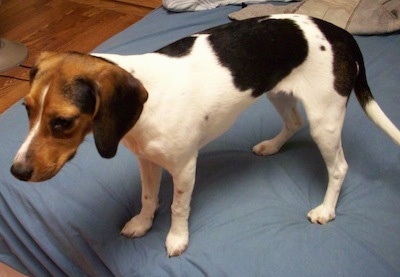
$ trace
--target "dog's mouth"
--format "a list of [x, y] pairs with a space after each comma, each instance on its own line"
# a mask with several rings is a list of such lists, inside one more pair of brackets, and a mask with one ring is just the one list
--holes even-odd
[[66, 161], [67, 162], [71, 161], [75, 156], [76, 154], [76, 152], [72, 152], [74, 153], [70, 154]]

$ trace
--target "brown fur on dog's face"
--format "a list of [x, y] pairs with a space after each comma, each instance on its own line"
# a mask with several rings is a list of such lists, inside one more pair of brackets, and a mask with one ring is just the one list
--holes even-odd
[[[24, 102], [28, 112], [29, 122], [29, 132], [25, 141], [16, 155], [11, 171], [16, 178], [26, 181], [42, 181], [53, 177], [62, 167], [69, 160], [74, 156], [80, 144], [88, 133], [93, 130], [97, 148], [103, 157], [109, 158], [115, 155], [119, 141], [134, 124], [142, 111], [143, 105], [147, 98], [147, 93], [141, 84], [127, 72], [119, 67], [105, 60], [88, 55], [76, 53], [43, 53], [31, 71], [31, 89]], [[120, 120], [122, 112], [125, 116]]]

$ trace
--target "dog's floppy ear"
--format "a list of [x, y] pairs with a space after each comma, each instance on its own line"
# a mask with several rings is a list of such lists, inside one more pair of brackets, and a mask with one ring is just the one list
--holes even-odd
[[116, 154], [119, 142], [126, 133], [131, 129], [138, 119], [143, 109], [143, 106], [147, 99], [147, 92], [139, 80], [138, 80], [126, 71], [115, 65], [111, 65], [98, 76], [97, 103], [97, 111], [94, 117], [93, 124], [93, 133], [97, 149], [101, 156], [105, 158], [112, 158]]

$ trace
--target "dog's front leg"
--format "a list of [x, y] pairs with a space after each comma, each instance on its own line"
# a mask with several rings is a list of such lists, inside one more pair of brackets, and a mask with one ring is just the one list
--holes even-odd
[[141, 176], [142, 188], [142, 207], [140, 213], [132, 218], [124, 227], [121, 232], [124, 235], [128, 237], [139, 237], [144, 235], [151, 228], [153, 221], [155, 212], [158, 206], [158, 197], [160, 185], [162, 168], [158, 165], [148, 160], [139, 157], [139, 163]]
[[186, 249], [188, 247], [189, 237], [188, 221], [190, 212], [190, 203], [195, 181], [196, 163], [197, 155], [191, 158], [185, 165], [171, 173], [173, 177], [174, 189], [173, 202], [171, 208], [171, 227], [167, 236], [166, 243], [167, 252], [170, 257], [181, 255]]

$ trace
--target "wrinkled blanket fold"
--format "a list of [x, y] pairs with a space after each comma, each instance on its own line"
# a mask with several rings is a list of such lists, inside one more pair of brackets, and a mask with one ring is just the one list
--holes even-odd
[[[220, 6], [231, 5], [250, 4], [270, 2], [289, 2], [294, 1], [292, 0], [163, 0], [162, 2], [164, 7], [168, 10], [176, 12], [194, 11], [207, 10], [216, 8]], [[300, 0], [294, 0], [295, 2]]]
[[280, 13], [291, 13], [304, 14], [325, 20], [345, 29], [353, 34], [365, 35], [370, 34], [381, 34], [388, 33], [400, 30], [400, 20], [399, 16], [400, 10], [400, 0], [303, 0], [305, 1], [283, 5], [261, 4], [249, 6], [239, 11], [233, 13], [228, 16], [232, 19], [237, 20]]

